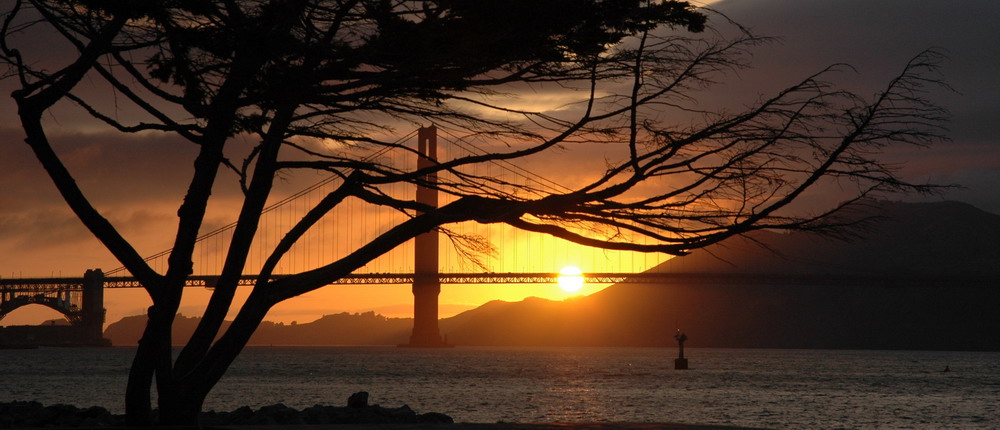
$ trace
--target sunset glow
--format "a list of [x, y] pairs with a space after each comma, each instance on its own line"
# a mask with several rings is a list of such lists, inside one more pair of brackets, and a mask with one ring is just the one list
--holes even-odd
[[1000, 0], [727, 0], [409, 1], [267, 0], [110, 2], [73, 0], [0, 0], [0, 273], [0, 428], [175, 428], [283, 426], [266, 430], [338, 430], [334, 424], [376, 428], [635, 430], [662, 428], [1000, 428], [1000, 245], [1000, 141], [993, 118], [999, 118]]
[[566, 266], [560, 270], [560, 275], [558, 281], [560, 288], [567, 292], [574, 293], [580, 291], [584, 284], [584, 280], [581, 269], [575, 266]]

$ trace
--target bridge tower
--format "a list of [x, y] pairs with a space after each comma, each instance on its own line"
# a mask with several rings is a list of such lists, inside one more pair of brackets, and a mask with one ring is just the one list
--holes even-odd
[[[414, 249], [415, 273], [412, 289], [414, 297], [414, 323], [410, 342], [399, 346], [414, 347], [450, 347], [440, 336], [438, 321], [438, 299], [441, 287], [439, 275], [439, 231], [433, 230], [416, 237]], [[417, 170], [432, 166], [437, 155], [437, 131], [434, 125], [418, 129], [418, 151]], [[438, 194], [435, 188], [418, 184], [416, 192], [416, 201], [433, 207], [438, 207]], [[436, 172], [424, 175], [422, 183], [434, 183], [437, 179]]]
[[61, 313], [69, 320], [70, 325], [19, 325], [0, 328], [0, 345], [31, 346], [111, 346], [110, 340], [103, 338], [103, 325], [105, 318], [103, 292], [105, 277], [100, 269], [87, 270], [82, 280], [77, 278], [27, 279], [0, 280], [0, 302], [0, 319], [12, 311], [23, 306], [34, 304], [42, 305]]
[[84, 275], [82, 289], [82, 305], [81, 316], [79, 324], [83, 330], [84, 342], [91, 345], [102, 345], [108, 342], [103, 336], [103, 324], [105, 320], [105, 311], [103, 301], [104, 275], [101, 269], [94, 269], [92, 270], [87, 270]]

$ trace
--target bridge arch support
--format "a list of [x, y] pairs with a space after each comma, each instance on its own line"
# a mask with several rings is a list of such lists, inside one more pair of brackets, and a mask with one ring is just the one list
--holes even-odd
[[44, 293], [15, 295], [5, 293], [0, 301], [0, 322], [10, 313], [22, 307], [34, 304], [36, 304], [50, 308], [64, 315], [71, 323], [78, 319], [79, 314], [77, 305], [73, 303], [71, 296], [71, 292], [67, 290], [55, 293]]
[[[22, 280], [22, 282], [4, 282], [0, 287], [0, 321], [10, 313], [15, 310], [28, 305], [36, 304], [50, 308], [66, 316], [71, 323], [70, 332], [52, 335], [53, 339], [36, 339], [36, 333], [28, 333], [32, 328], [26, 326], [14, 331], [23, 332], [39, 344], [50, 344], [110, 345], [103, 337], [103, 326], [105, 318], [105, 312], [103, 300], [104, 276], [100, 269], [86, 271], [82, 281], [63, 278], [43, 283], [36, 280]], [[4, 336], [0, 336], [0, 341], [4, 341]]]

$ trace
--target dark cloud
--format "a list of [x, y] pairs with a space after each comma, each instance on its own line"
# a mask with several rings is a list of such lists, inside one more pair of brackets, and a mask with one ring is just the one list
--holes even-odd
[[0, 241], [10, 243], [12, 247], [18, 249], [35, 248], [39, 249], [51, 247], [66, 246], [74, 246], [89, 239], [90, 235], [76, 216], [67, 210], [54, 209], [33, 210], [0, 215]]
[[992, 0], [972, 0], [957, 2], [942, 0], [916, 1], [900, 0], [845, 0], [837, 1], [725, 0], [711, 6], [759, 34], [779, 37], [779, 42], [755, 49], [753, 67], [712, 97], [743, 101], [771, 92], [834, 63], [848, 63], [855, 69], [834, 77], [839, 83], [866, 95], [877, 93], [914, 56], [926, 49], [939, 49], [948, 56], [942, 67], [945, 81], [956, 91], [939, 90], [930, 94], [934, 100], [954, 115], [949, 125], [951, 142], [927, 151], [905, 151], [906, 158], [895, 152], [890, 156], [893, 161], [906, 162], [903, 172], [908, 179], [959, 183], [967, 188], [940, 196], [964, 201], [1000, 214], [1000, 188], [995, 186], [996, 172], [1000, 167], [1000, 140], [996, 135], [996, 119], [1000, 117], [1000, 80], [995, 78], [995, 71], [1000, 69], [1000, 35], [994, 24], [1000, 20], [1000, 4]]
[[[936, 47], [946, 51], [949, 58], [942, 71], [955, 92], [934, 92], [935, 99], [953, 112], [951, 144], [925, 151], [895, 151], [890, 160], [908, 163], [902, 172], [910, 179], [963, 184], [966, 188], [947, 193], [944, 197], [963, 200], [993, 212], [1000, 212], [1000, 173], [1000, 145], [995, 135], [995, 120], [1000, 117], [1000, 83], [993, 74], [1000, 68], [1000, 33], [994, 29], [1000, 18], [1000, 4], [992, 0], [947, 1], [871, 0], [822, 1], [818, 0], [726, 0], [712, 5], [727, 16], [761, 34], [779, 37], [781, 41], [754, 49], [753, 68], [727, 78], [718, 88], [697, 95], [702, 106], [745, 106], [833, 63], [849, 63], [857, 69], [834, 76], [840, 83], [865, 94], [873, 94], [893, 77], [909, 59], [926, 48]], [[160, 134], [124, 135], [106, 131], [84, 121], [80, 109], [64, 105], [46, 119], [52, 127], [52, 141], [97, 207], [132, 237], [136, 237], [154, 252], [172, 235], [174, 214], [189, 179], [196, 147], [178, 138]], [[80, 249], [101, 249], [68, 210], [28, 147], [24, 144], [13, 103], [7, 98], [0, 99], [0, 243], [0, 256], [8, 264], [17, 264], [25, 246], [59, 241], [81, 244]], [[561, 177], [563, 172], [581, 172], [584, 165], [603, 163], [601, 147], [571, 147], [556, 154], [558, 161], [527, 161], [525, 167], [540, 166], [534, 171], [570, 186], [580, 178]], [[566, 106], [576, 99], [533, 87], [522, 92], [525, 105], [569, 114], [576, 109]], [[223, 226], [238, 194], [233, 174], [222, 174], [216, 197], [223, 197], [208, 223]], [[49, 53], [52, 66], [68, 58], [66, 47], [37, 38], [24, 38], [15, 42], [24, 50]], [[133, 111], [115, 110], [115, 94], [94, 80], [85, 81], [82, 94], [106, 100], [112, 112], [125, 119], [138, 117]], [[278, 187], [287, 191], [320, 178], [313, 175], [299, 175], [279, 181]], [[0, 81], [0, 92], [9, 93], [15, 81]], [[246, 143], [234, 142], [235, 160]]]
[[[123, 135], [107, 132], [97, 133], [54, 133], [48, 137], [66, 166], [76, 177], [78, 184], [87, 194], [92, 195], [97, 205], [171, 198], [178, 199], [183, 196], [185, 181], [192, 171], [192, 160], [197, 151], [194, 145], [173, 137], [162, 135]], [[0, 161], [0, 172], [5, 186], [0, 198], [6, 203], [0, 211], [51, 202], [59, 195], [30, 149], [23, 141], [23, 133], [17, 129], [0, 129], [0, 143], [4, 148], [4, 156]]]
[[[67, 133], [64, 128], [54, 127], [57, 131], [49, 137], [66, 166], [77, 177], [77, 183], [100, 212], [143, 253], [153, 253], [168, 248], [175, 229], [176, 209], [183, 197], [191, 172], [196, 149], [191, 143], [165, 135], [122, 135], [108, 132]], [[58, 269], [74, 271], [95, 267], [109, 268], [118, 265], [69, 209], [23, 139], [23, 133], [18, 129], [0, 128], [0, 144], [4, 150], [0, 162], [0, 236], [0, 270], [16, 270], [35, 275], [47, 275], [53, 255], [62, 254]], [[222, 186], [217, 194], [224, 198], [236, 190], [232, 176], [222, 175], [230, 186]], [[225, 224], [217, 219], [214, 224]]]

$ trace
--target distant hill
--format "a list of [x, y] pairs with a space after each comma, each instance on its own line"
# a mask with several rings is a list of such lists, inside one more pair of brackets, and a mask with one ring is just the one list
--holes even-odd
[[[248, 345], [284, 345], [307, 346], [332, 345], [391, 345], [402, 343], [408, 339], [412, 326], [412, 319], [388, 318], [371, 312], [354, 314], [344, 313], [323, 316], [318, 320], [308, 323], [288, 325], [264, 321], [250, 340]], [[141, 336], [146, 320], [146, 316], [130, 316], [109, 325], [105, 331], [105, 337], [111, 340], [114, 346], [135, 345]], [[172, 343], [176, 345], [183, 345], [193, 332], [200, 319], [179, 315], [175, 320]], [[223, 329], [228, 327], [229, 322], [225, 322]]]
[[[519, 302], [495, 301], [440, 321], [441, 332], [456, 345], [537, 346], [675, 346], [673, 335], [678, 326], [689, 335], [689, 346], [726, 347], [1000, 350], [1000, 255], [1000, 217], [957, 202], [936, 203], [879, 203], [852, 215], [862, 218], [878, 217], [851, 241], [836, 240], [807, 233], [757, 232], [748, 239], [737, 238], [662, 264], [653, 271], [727, 274], [732, 276], [770, 274], [829, 276], [867, 275], [889, 279], [928, 276], [949, 280], [935, 286], [900, 286], [891, 284], [871, 286], [681, 284], [618, 284], [589, 296], [558, 302], [531, 297]], [[407, 341], [413, 319], [387, 318], [372, 313], [328, 315], [312, 323], [293, 325], [264, 323], [250, 341], [255, 345], [393, 345]], [[145, 317], [131, 317], [109, 326], [105, 335], [117, 345], [134, 344], [142, 330]], [[175, 328], [175, 344], [189, 336], [198, 319], [180, 317]]]
[[[906, 287], [892, 286], [740, 285], [711, 284], [687, 285], [618, 284], [584, 298], [561, 303], [532, 299], [517, 303], [492, 303], [442, 322], [442, 329], [454, 343], [466, 345], [674, 345], [673, 335], [678, 326], [688, 334], [690, 346], [741, 347], [1000, 350], [1000, 318], [995, 317], [1000, 306], [1000, 217], [961, 203], [947, 202], [918, 204], [880, 203], [854, 215], [865, 218], [877, 216], [854, 240], [843, 241], [800, 232], [786, 234], [759, 232], [746, 239], [734, 239], [665, 263], [653, 271], [695, 273], [805, 275], [868, 275], [885, 278], [929, 276], [954, 280], [938, 286]], [[970, 278], [993, 280], [969, 285], [962, 280]]]
[[845, 218], [869, 220], [851, 231], [855, 235], [844, 240], [819, 236], [811, 233], [795, 232], [784, 234], [764, 231], [751, 234], [748, 239], [737, 237], [681, 258], [673, 259], [652, 270], [658, 272], [680, 272], [746, 274], [815, 274], [905, 276], [1000, 277], [1000, 215], [983, 211], [967, 204], [956, 202], [912, 203], [877, 202], [854, 211]]

